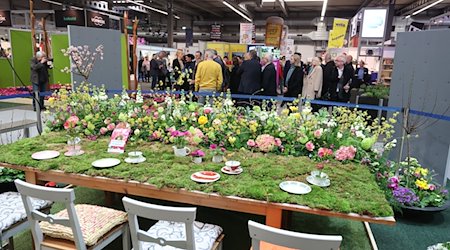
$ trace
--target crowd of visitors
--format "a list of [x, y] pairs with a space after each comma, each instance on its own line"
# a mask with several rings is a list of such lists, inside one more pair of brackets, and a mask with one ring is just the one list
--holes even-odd
[[258, 57], [257, 52], [252, 50], [242, 56], [234, 56], [230, 61], [227, 55], [222, 58], [214, 49], [207, 49], [204, 55], [198, 50], [195, 55], [189, 54], [185, 55], [182, 50], [178, 50], [170, 68], [166, 52], [161, 52], [153, 55], [151, 59], [146, 56], [139, 61], [140, 77], [141, 81], [151, 82], [151, 88], [157, 88], [174, 87], [179, 90], [207, 92], [217, 91], [215, 92], [229, 91], [234, 94], [295, 97], [301, 97], [309, 99], [318, 99], [344, 102], [348, 102], [350, 98], [350, 90], [370, 81], [370, 76], [364, 62], [360, 61], [355, 69], [352, 55], [340, 55], [333, 59], [329, 53], [325, 53], [322, 57], [315, 57], [307, 64], [303, 63], [301, 53], [295, 52], [288, 61], [284, 57], [276, 61], [271, 54], [265, 54], [262, 58]]

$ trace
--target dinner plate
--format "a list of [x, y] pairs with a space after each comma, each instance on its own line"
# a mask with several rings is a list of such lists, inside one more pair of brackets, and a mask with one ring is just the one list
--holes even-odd
[[119, 159], [113, 158], [104, 158], [102, 159], [97, 160], [93, 162], [92, 161], [92, 166], [98, 168], [106, 168], [113, 167], [119, 164], [120, 164], [121, 161]]
[[191, 180], [201, 183], [209, 183], [214, 182], [220, 179], [220, 174], [217, 173], [212, 171], [200, 171], [191, 175]]
[[243, 172], [243, 168], [240, 167], [238, 168], [234, 171], [230, 170], [227, 166], [225, 166], [221, 168], [221, 171], [226, 174], [233, 175], [238, 175], [242, 173]]
[[294, 194], [306, 194], [312, 191], [311, 187], [306, 184], [302, 182], [294, 181], [285, 181], [281, 183], [280, 183], [279, 187], [284, 191]]
[[126, 163], [135, 164], [141, 163], [146, 161], [146, 158], [144, 157], [135, 158], [131, 158], [127, 157], [129, 158], [125, 158], [125, 161]]
[[312, 176], [308, 176], [306, 179], [308, 183], [321, 187], [326, 187], [330, 186], [330, 180], [326, 178], [325, 179], [324, 177], [322, 182], [317, 179], [316, 177]]
[[52, 150], [44, 150], [46, 151], [42, 151], [34, 153], [33, 153], [31, 157], [36, 160], [43, 160], [52, 159], [58, 157], [60, 154], [60, 152]]

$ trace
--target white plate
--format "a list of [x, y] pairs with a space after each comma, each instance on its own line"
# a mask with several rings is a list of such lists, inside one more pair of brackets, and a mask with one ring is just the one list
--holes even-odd
[[60, 152], [51, 150], [44, 150], [46, 151], [42, 151], [34, 153], [33, 153], [31, 157], [36, 160], [43, 160], [52, 159], [58, 157], [60, 154]]
[[104, 158], [102, 159], [97, 160], [93, 162], [92, 161], [92, 166], [98, 168], [106, 168], [113, 167], [119, 164], [120, 164], [121, 161], [119, 159], [113, 158]]
[[283, 190], [290, 193], [295, 194], [306, 194], [312, 191], [311, 187], [306, 184], [302, 182], [292, 181], [285, 181], [281, 183], [280, 183], [279, 187]]
[[68, 157], [79, 156], [84, 154], [85, 152], [82, 150], [80, 150], [76, 153], [75, 153], [72, 151], [65, 152], [64, 155]]
[[[191, 175], [191, 180], [196, 181], [194, 182], [205, 183], [209, 183], [214, 182], [220, 179], [220, 174], [210, 171], [200, 171]], [[196, 176], [202, 176], [209, 177], [205, 175], [201, 173], [203, 172], [210, 172], [215, 173], [214, 178], [215, 179], [207, 179], [199, 178]], [[208, 176], [210, 177], [212, 176]]]
[[224, 166], [225, 167], [222, 167], [221, 171], [224, 173], [231, 175], [237, 175], [242, 173], [243, 172], [243, 168], [240, 167], [235, 170], [236, 171], [231, 171], [228, 167]]
[[330, 186], [330, 180], [326, 178], [324, 180], [326, 181], [320, 182], [313, 176], [308, 176], [306, 179], [309, 183], [320, 187], [326, 187]]
[[126, 163], [135, 164], [141, 163], [146, 161], [146, 158], [144, 157], [140, 157], [138, 158], [125, 158], [125, 161]]

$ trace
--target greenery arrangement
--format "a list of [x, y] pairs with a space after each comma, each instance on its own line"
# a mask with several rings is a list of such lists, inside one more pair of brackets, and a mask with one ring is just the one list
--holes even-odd
[[450, 240], [449, 242], [443, 243], [439, 243], [428, 247], [427, 250], [449, 250], [450, 248]]
[[362, 94], [361, 96], [377, 98], [378, 99], [388, 99], [389, 97], [390, 91], [390, 87], [382, 84], [378, 84], [376, 85], [362, 85], [360, 89], [364, 92]]
[[19, 179], [23, 180], [25, 179], [25, 175], [23, 171], [21, 171], [13, 169], [0, 167], [0, 183], [10, 183], [14, 181], [15, 179]]
[[[199, 184], [189, 179], [190, 175], [198, 171], [207, 170], [219, 172], [224, 165], [212, 163], [210, 154], [205, 156], [205, 163], [199, 164], [192, 163], [190, 157], [174, 157], [171, 146], [155, 141], [141, 141], [127, 147], [127, 151], [141, 150], [148, 161], [140, 164], [128, 164], [123, 162], [114, 168], [106, 169], [96, 169], [90, 165], [95, 160], [112, 156], [107, 151], [109, 138], [101, 137], [94, 141], [83, 140], [84, 155], [73, 157], [60, 157], [44, 161], [37, 161], [30, 158], [33, 152], [44, 150], [61, 150], [66, 141], [65, 132], [51, 133], [42, 136], [21, 140], [15, 143], [1, 146], [0, 162], [33, 167], [43, 171], [52, 170], [61, 170], [68, 173], [74, 173], [145, 182], [161, 187], [182, 188], [207, 192], [213, 192], [223, 195], [231, 195], [265, 201], [298, 204], [316, 208], [346, 213], [352, 212], [363, 215], [378, 216], [393, 216], [393, 211], [385, 197], [383, 192], [378, 186], [373, 175], [365, 166], [357, 163], [343, 164], [339, 161], [333, 160], [323, 166], [333, 183], [329, 188], [312, 187], [312, 192], [307, 195], [291, 195], [281, 190], [278, 185], [284, 180], [293, 180], [306, 182], [306, 178], [312, 170], [316, 170], [316, 162], [306, 157], [285, 156], [273, 154], [253, 153], [246, 149], [226, 153], [225, 158], [240, 161], [244, 171], [239, 175], [222, 175], [219, 181], [209, 184]], [[127, 154], [114, 156], [123, 160]]]

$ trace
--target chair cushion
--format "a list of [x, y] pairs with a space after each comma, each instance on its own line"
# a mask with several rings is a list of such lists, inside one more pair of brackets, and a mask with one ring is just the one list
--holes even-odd
[[[162, 238], [168, 241], [179, 241], [186, 240], [186, 236], [185, 223], [172, 222], [166, 221], [159, 221], [148, 230], [148, 232], [152, 238]], [[196, 250], [210, 250], [218, 237], [222, 234], [223, 230], [220, 226], [205, 223], [194, 221], [194, 234]], [[162, 247], [158, 244], [147, 242], [142, 243], [142, 249], [147, 250], [172, 250], [179, 249], [174, 247], [168, 246]]]
[[[16, 192], [6, 192], [0, 194], [0, 233], [6, 230], [16, 223], [26, 219], [27, 215], [24, 207], [22, 199], [20, 194]], [[49, 207], [53, 202], [32, 198], [31, 198], [33, 209], [40, 210]]]
[[[127, 215], [125, 212], [99, 206], [83, 204], [75, 205], [76, 214], [78, 218], [83, 236], [84, 241], [87, 246], [91, 246], [95, 244], [106, 234], [113, 228], [126, 222], [127, 220]], [[41, 230], [46, 236], [74, 241], [74, 236], [71, 228], [57, 224], [51, 224], [45, 221], [40, 223]], [[66, 209], [65, 209], [55, 214], [55, 217], [68, 218], [68, 214]]]
[[297, 250], [295, 249], [289, 248], [281, 246], [274, 245], [263, 241], [261, 241], [260, 244], [260, 250]]

